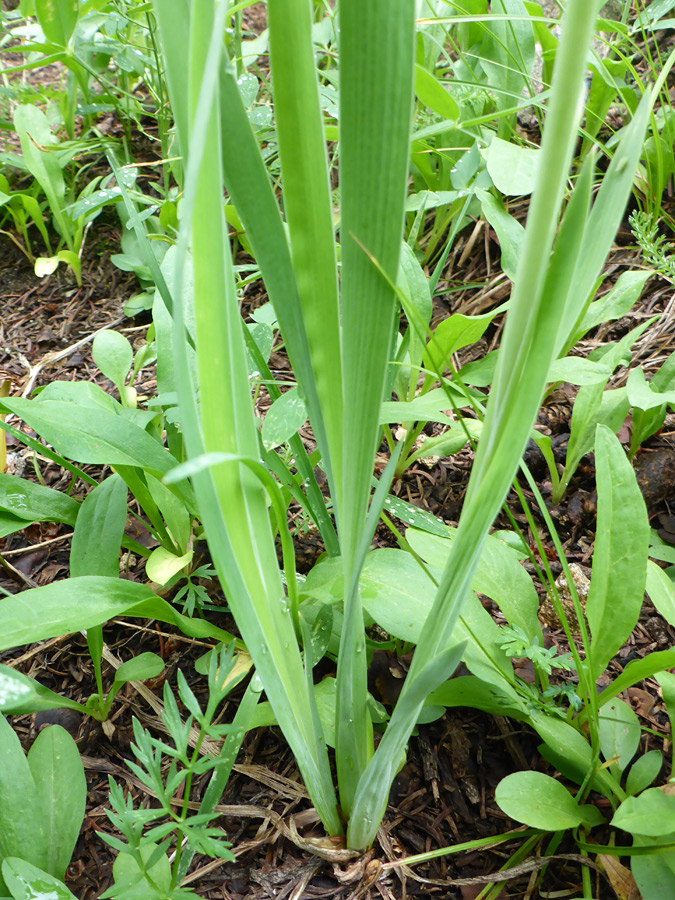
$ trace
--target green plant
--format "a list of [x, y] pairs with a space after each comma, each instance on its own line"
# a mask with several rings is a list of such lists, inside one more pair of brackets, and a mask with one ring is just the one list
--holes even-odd
[[[75, 220], [66, 208], [76, 198], [67, 196], [66, 184], [63, 174], [63, 167], [70, 161], [76, 150], [60, 146], [53, 134], [46, 116], [41, 110], [33, 106], [21, 105], [14, 112], [14, 128], [20, 138], [24, 165], [39, 184], [46, 197], [61, 244], [65, 244], [65, 249], [57, 249], [56, 253], [48, 258], [38, 258], [35, 263], [35, 272], [40, 276], [51, 274], [62, 260], [66, 262], [76, 275], [77, 281], [81, 285], [81, 269], [80, 258], [86, 226], [98, 213], [97, 209], [88, 215], [82, 213]], [[86, 197], [96, 187], [94, 181], [85, 187], [82, 196]], [[47, 246], [51, 252], [50, 242], [46, 240]]]
[[[101, 837], [119, 852], [113, 867], [114, 885], [102, 896], [122, 900], [141, 898], [171, 900], [195, 896], [193, 891], [179, 888], [193, 854], [198, 853], [231, 861], [235, 860], [220, 829], [210, 824], [217, 815], [215, 807], [224, 788], [245, 733], [251, 726], [261, 687], [255, 678], [242, 701], [231, 725], [217, 725], [214, 721], [219, 705], [232, 688], [246, 675], [250, 664], [242, 664], [231, 648], [209, 655], [207, 706], [203, 711], [182, 672], [178, 670], [178, 697], [190, 713], [184, 722], [171, 688], [165, 683], [162, 717], [170, 742], [155, 738], [134, 719], [134, 742], [132, 748], [136, 761], [127, 764], [160, 804], [153, 808], [135, 808], [132, 799], [124, 794], [120, 786], [110, 778], [110, 802], [113, 809], [106, 814], [127, 842], [102, 832]], [[211, 777], [197, 812], [191, 814], [190, 803], [193, 779], [210, 772]], [[203, 752], [206, 745], [225, 738], [218, 752]], [[166, 852], [175, 841], [175, 853], [171, 863]]]
[[[340, 4], [340, 278], [322, 117], [312, 40], [312, 9], [304, 0], [270, 0], [268, 8], [274, 103], [285, 216], [283, 220], [236, 79], [236, 67], [222, 62], [227, 4], [196, 0], [190, 5], [157, 0], [155, 10], [185, 176], [178, 244], [160, 269], [151, 251], [145, 257], [172, 333], [170, 389], [177, 394], [179, 435], [166, 430], [170, 452], [162, 449], [154, 426], [132, 426], [130, 410], [115, 406], [116, 421], [87, 409], [72, 458], [112, 464], [138, 498], [137, 468], [157, 493], [156, 482], [200, 518], [223, 590], [276, 718], [296, 756], [307, 789], [329, 835], [345, 834], [348, 847], [362, 850], [373, 842], [386, 806], [388, 791], [427, 698], [448, 678], [462, 656], [472, 652], [472, 632], [483, 642], [491, 640], [490, 619], [469, 588], [490, 541], [486, 535], [511, 486], [555, 361], [565, 351], [612, 243], [633, 179], [654, 94], [646, 93], [620, 140], [591, 209], [594, 160], [589, 154], [563, 212], [563, 202], [581, 107], [578, 103], [596, 8], [582, 0], [570, 1], [560, 44], [539, 167], [500, 352], [461, 521], [416, 636], [417, 649], [399, 700], [376, 750], [367, 692], [364, 614], [402, 582], [400, 567], [386, 570], [385, 556], [368, 550], [401, 450], [397, 447], [374, 492], [371, 486], [374, 456], [381, 437], [381, 402], [389, 396], [389, 365], [396, 338], [398, 270], [403, 229], [414, 71], [414, 8], [410, 0], [343, 0]], [[333, 501], [340, 555], [318, 564], [315, 579], [331, 570], [336, 610], [313, 615], [321, 639], [313, 641], [303, 609], [286, 522], [284, 493], [261, 460], [260, 438], [251, 398], [249, 354], [262, 357], [251, 334], [242, 327], [222, 199], [223, 183], [238, 214], [265, 282], [312, 426]], [[15, 622], [3, 638], [9, 647], [57, 628], [63, 634], [76, 616], [72, 598], [88, 591], [78, 627], [93, 628], [117, 613], [167, 616], [166, 606], [149, 589], [108, 576], [84, 576], [22, 594], [23, 603], [52, 611], [51, 623]], [[340, 617], [334, 724], [339, 805], [335, 794], [311, 670]], [[36, 401], [3, 401], [67, 456], [64, 436], [48, 421], [44, 393]], [[214, 626], [173, 613], [171, 619], [192, 634], [217, 634]], [[361, 577], [379, 566], [376, 598], [360, 588]], [[616, 648], [600, 645], [592, 664], [601, 671]], [[0, 602], [1, 622], [16, 615], [16, 599]], [[131, 204], [128, 218], [142, 244], [143, 225]], [[274, 541], [277, 530], [283, 543], [284, 579], [280, 573]], [[532, 618], [517, 611], [508, 620], [532, 631]], [[599, 440], [606, 453], [616, 455], [615, 444], [601, 429]], [[478, 627], [468, 630], [463, 622], [475, 613]], [[373, 617], [386, 627], [386, 608]], [[184, 442], [187, 461], [173, 451]], [[102, 428], [110, 444], [101, 450]]]
[[[647, 857], [622, 846], [620, 853], [631, 857], [633, 873], [645, 899], [659, 898], [663, 874], [672, 854], [671, 821], [665, 814], [670, 802], [661, 791], [650, 788], [663, 766], [662, 754], [653, 751], [636, 758], [642, 730], [635, 711], [618, 695], [643, 678], [654, 675], [668, 687], [675, 650], [653, 653], [626, 666], [622, 674], [597, 696], [596, 680], [631, 633], [640, 612], [645, 589], [666, 620], [675, 622], [672, 581], [654, 562], [647, 563], [649, 528], [645, 505], [630, 466], [619, 443], [606, 427], [598, 426], [595, 446], [598, 492], [598, 517], [592, 575], [587, 598], [578, 592], [550, 518], [531, 478], [530, 482], [563, 564], [575, 615], [568, 615], [559, 597], [542, 544], [538, 541], [539, 559], [543, 562], [552, 603], [565, 631], [578, 684], [550, 684], [552, 666], [570, 668], [570, 658], [543, 650], [532, 585], [517, 564], [510, 548], [494, 546], [481, 560], [472, 587], [496, 601], [511, 625], [506, 637], [475, 599], [466, 603], [459, 621], [469, 643], [463, 659], [473, 675], [453, 679], [426, 698], [429, 705], [470, 705], [528, 722], [541, 736], [540, 754], [567, 778], [580, 786], [576, 798], [551, 776], [533, 772], [514, 773], [506, 778], [497, 789], [497, 802], [508, 815], [543, 832], [556, 832], [548, 851], [557, 846], [564, 831], [573, 828], [582, 853], [615, 852], [586, 838], [593, 827], [610, 825], [635, 835], [634, 847], [650, 849]], [[408, 593], [419, 596], [423, 605], [430, 604], [434, 585], [429, 576], [437, 578], [453, 542], [410, 529], [405, 537], [427, 565], [429, 574], [418, 571]], [[395, 600], [385, 612], [383, 600], [368, 604], [368, 611], [395, 636], [416, 639], [409, 631], [410, 602], [404, 610]], [[533, 660], [537, 677], [533, 686], [518, 678], [506, 656], [527, 656]], [[586, 800], [590, 790], [604, 794], [614, 813], [610, 823]], [[640, 816], [657, 816], [648, 828]], [[592, 896], [588, 879], [584, 876], [585, 896]]]
[[86, 797], [86, 780], [78, 749], [72, 737], [58, 725], [47, 727], [37, 736], [26, 756], [15, 732], [4, 717], [0, 715], [0, 831], [0, 893], [4, 896], [10, 894], [15, 900], [38, 895], [41, 888], [48, 887], [56, 898], [73, 897], [63, 884], [66, 869], [70, 862], [84, 817]]
[[[307, 358], [293, 350], [297, 334], [286, 318], [289, 304], [276, 295], [274, 278], [268, 287], [298, 377], [306, 389], [308, 408], [336, 502], [344, 572], [344, 625], [340, 636], [335, 735], [342, 815], [349, 817], [347, 840], [354, 847], [366, 846], [373, 837], [384, 808], [387, 790], [426, 695], [454, 666], [462, 645], [447, 650], [488, 527], [508, 487], [522, 449], [513, 434], [527, 437], [542, 393], [541, 359], [549, 360], [566, 337], [580, 310], [572, 306], [563, 315], [562, 300], [569, 288], [587, 211], [591, 169], [587, 169], [569, 206], [552, 263], [549, 287], [557, 289], [558, 305], [550, 300], [539, 311], [531, 296], [543, 289], [547, 254], [542, 252], [542, 234], [552, 241], [563, 181], [557, 182], [546, 166], [548, 184], [561, 184], [558, 193], [536, 194], [497, 373], [458, 535], [438, 592], [438, 601], [428, 616], [408, 679], [383, 739], [371, 757], [368, 721], [364, 718], [365, 653], [358, 576], [372, 530], [363, 531], [378, 413], [391, 338], [394, 297], [389, 256], [397, 245], [391, 214], [385, 212], [401, 186], [387, 186], [395, 170], [378, 159], [376, 170], [364, 142], [367, 133], [376, 141], [379, 153], [383, 123], [364, 107], [364, 84], [355, 81], [365, 58], [382, 82], [393, 81], [385, 28], [397, 27], [403, 37], [404, 11], [373, 5], [368, 28], [351, 18], [356, 11], [349, 2], [342, 2], [341, 149], [342, 196], [341, 234], [342, 292], [340, 333], [335, 326], [335, 296], [332, 227], [327, 227], [321, 139], [309, 97], [315, 94], [313, 66], [300, 39], [304, 4], [299, 4], [295, 28], [276, 18], [275, 4], [269, 4], [274, 87], [287, 220], [313, 374], [305, 374]], [[230, 309], [234, 300], [227, 275], [228, 255], [216, 228], [202, 228], [220, 169], [214, 108], [207, 116], [213, 83], [193, 88], [195, 123], [204, 126], [189, 139], [187, 127], [182, 132], [187, 153], [186, 200], [193, 199], [200, 214], [193, 221], [192, 248], [195, 279], [204, 278], [204, 294], [195, 293], [197, 359], [205, 358], [200, 372], [202, 446], [191, 400], [179, 391], [186, 433], [196, 440], [190, 455], [209, 454], [203, 461], [218, 465], [192, 474], [215, 565], [276, 715], [294, 749], [311, 794], [330, 832], [338, 826], [325, 775], [325, 756], [315, 754], [316, 738], [304, 736], [298, 714], [301, 704], [310, 704], [301, 722], [312, 723], [311, 696], [290, 688], [292, 626], [298, 619], [275, 606], [276, 567], [254, 561], [241, 541], [246, 518], [233, 518], [234, 497], [238, 510], [249, 504], [247, 518], [259, 516], [254, 532], [245, 540], [264, 550], [264, 495], [239, 464], [258, 472], [250, 458], [256, 451], [242, 427], [226, 427], [228, 414], [232, 422], [250, 422], [250, 407], [238, 373], [225, 393], [226, 371], [216, 377], [213, 360], [230, 360], [227, 371], [236, 373], [242, 350], [237, 348], [238, 328], [223, 331], [222, 343], [211, 344], [218, 309]], [[263, 221], [268, 235], [276, 217], [261, 181], [258, 195], [242, 196], [243, 160], [251, 162], [246, 178], [254, 179], [254, 155], [242, 152], [245, 133], [235, 129], [240, 102], [226, 75], [219, 86], [230, 127], [221, 134], [225, 180], [265, 278], [272, 276], [259, 237]], [[594, 282], [618, 214], [607, 199], [592, 211], [588, 235], [594, 234], [592, 250], [575, 274], [585, 291], [574, 291], [585, 298]], [[543, 152], [552, 159], [555, 173], [566, 173], [571, 150], [569, 123], [577, 112], [568, 88], [553, 95], [567, 113], [552, 110]], [[641, 142], [640, 123], [647, 119], [649, 97], [605, 182], [606, 195], [623, 183], [625, 192]], [[176, 70], [169, 82], [178, 123], [189, 121], [189, 94], [180, 88], [175, 24], [162, 21], [161, 3], [157, 11], [168, 59]], [[335, 390], [324, 392], [326, 341], [342, 343], [342, 404]], [[385, 83], [377, 83], [388, 127], [404, 115]], [[373, 498], [372, 523], [384, 498], [384, 482]], [[560, 57], [581, 64], [571, 41]], [[592, 13], [569, 7], [590, 29]], [[312, 272], [312, 300], [303, 301], [303, 287]], [[181, 329], [177, 329], [176, 358], [184, 352]], [[212, 263], [222, 259], [225, 281]], [[319, 307], [323, 310], [320, 330], [314, 330]], [[341, 384], [332, 355], [333, 383]], [[194, 147], [205, 147], [198, 167]], [[527, 283], [528, 303], [518, 304]], [[349, 463], [345, 455], [345, 435], [350, 443]], [[293, 145], [285, 149], [285, 127]], [[203, 141], [210, 122], [212, 141]], [[372, 296], [382, 295], [380, 312]], [[193, 20], [195, 39], [202, 25]], [[522, 391], [532, 388], [526, 404]]]
[[629, 222], [637, 243], [642, 252], [645, 261], [651, 266], [663, 277], [672, 282], [675, 277], [675, 259], [669, 251], [665, 235], [659, 233], [658, 223], [649, 214], [636, 210], [629, 216]]

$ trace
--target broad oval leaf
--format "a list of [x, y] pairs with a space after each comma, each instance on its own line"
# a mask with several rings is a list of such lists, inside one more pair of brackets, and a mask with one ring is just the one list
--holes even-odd
[[604, 364], [581, 357], [568, 356], [557, 360], [549, 367], [547, 381], [552, 382], [560, 381], [579, 385], [605, 383], [611, 374], [611, 370]]
[[75, 526], [70, 555], [70, 576], [101, 575], [116, 578], [119, 574], [119, 556], [127, 515], [127, 487], [118, 474], [109, 477], [88, 494], [81, 506]]
[[585, 821], [585, 810], [580, 807], [566, 788], [559, 782], [543, 773], [522, 771], [514, 773], [502, 779], [496, 790], [495, 799], [500, 809], [513, 819], [526, 825], [546, 831], [558, 831], [577, 827]]
[[[479, 340], [499, 310], [490, 313], [473, 316], [468, 316], [457, 313], [442, 321], [435, 330], [433, 336], [428, 343], [423, 357], [424, 365], [436, 372], [443, 372], [449, 367], [452, 354], [465, 347]], [[434, 395], [443, 393], [440, 388], [430, 393]], [[467, 405], [466, 399], [460, 405]]]
[[[0, 858], [8, 856], [19, 856], [42, 867], [46, 864], [48, 851], [47, 837], [44, 831], [42, 812], [33, 774], [29, 766], [18, 737], [4, 716], [0, 715], [0, 792]], [[1, 878], [0, 880], [0, 892], [4, 892]]]
[[133, 350], [127, 338], [118, 332], [111, 330], [105, 330], [98, 333], [94, 339], [92, 346], [92, 355], [96, 364], [101, 372], [106, 377], [121, 391], [127, 376], [133, 364]]
[[525, 232], [523, 226], [512, 216], [507, 212], [502, 202], [487, 191], [477, 191], [476, 195], [480, 200], [483, 214], [496, 233], [499, 240], [501, 251], [501, 262], [503, 271], [512, 282], [515, 278], [519, 259], [522, 253]]
[[495, 136], [492, 140], [487, 155], [487, 169], [495, 186], [503, 194], [513, 196], [524, 196], [530, 194], [534, 188], [541, 151], [520, 146], [511, 142], [505, 141]]
[[0, 474], [0, 509], [24, 521], [24, 525], [36, 521], [55, 521], [74, 526], [81, 505], [64, 493], [29, 481], [13, 475]]
[[418, 97], [423, 104], [446, 119], [455, 122], [459, 117], [460, 111], [457, 103], [442, 84], [429, 72], [420, 65], [415, 64], [415, 91]]
[[649, 537], [649, 523], [645, 503], [637, 483], [635, 474], [617, 438], [606, 426], [597, 426], [595, 447], [598, 499], [598, 513], [592, 577], [586, 605], [586, 611], [592, 637], [590, 657], [593, 677], [597, 678], [628, 637], [636, 624], [642, 604], [646, 580]]
[[634, 795], [639, 793], [647, 788], [653, 783], [660, 773], [663, 763], [663, 757], [660, 751], [656, 750], [651, 750], [639, 757], [632, 766], [628, 774], [626, 781], [626, 790], [629, 795]]
[[38, 867], [23, 859], [16, 857], [9, 857], [2, 861], [2, 875], [14, 900], [77, 900], [63, 883]]
[[28, 713], [33, 713], [44, 710], [59, 708], [69, 708], [84, 711], [84, 706], [74, 701], [69, 700], [53, 692], [28, 676], [5, 665], [0, 665], [0, 711], [7, 714]]
[[[532, 580], [519, 561], [519, 551], [515, 551], [502, 540], [490, 534], [486, 540], [471, 583], [473, 589], [495, 601], [510, 624], [520, 626], [532, 640], [538, 636], [541, 642], [541, 630], [537, 617], [539, 602], [537, 593]], [[447, 562], [451, 549], [454, 532], [447, 528], [445, 537], [423, 533], [413, 528], [406, 531], [406, 538], [414, 550], [429, 564], [436, 575], [440, 576]]]
[[34, 269], [35, 275], [39, 278], [44, 278], [54, 273], [58, 267], [60, 261], [58, 257], [40, 257], [35, 260]]
[[35, 10], [41, 28], [48, 41], [60, 47], [66, 47], [73, 33], [78, 20], [79, 6], [78, 0], [35, 0]]
[[87, 787], [83, 765], [77, 745], [69, 733], [58, 725], [53, 725], [41, 731], [27, 754], [28, 763], [33, 774], [42, 811], [44, 830], [48, 834], [46, 872], [63, 880], [75, 848], [85, 814]]
[[126, 580], [99, 576], [84, 576], [78, 578], [68, 579], [25, 591], [0, 600], [0, 651], [45, 639], [96, 627], [117, 616], [126, 615], [143, 618], [154, 618], [160, 621], [174, 624], [190, 637], [209, 637], [229, 643], [233, 640], [232, 635], [204, 620], [190, 618], [181, 614], [144, 585]]
[[297, 387], [292, 387], [275, 400], [265, 415], [262, 430], [262, 440], [266, 449], [271, 450], [286, 442], [300, 429], [307, 419], [307, 408], [304, 400], [300, 394]]
[[658, 837], [675, 833], [675, 796], [668, 795], [658, 788], [649, 788], [637, 797], [630, 797], [623, 801], [614, 815], [611, 824], [616, 827], [635, 835]]
[[131, 681], [140, 681], [151, 678], [157, 677], [164, 669], [164, 662], [157, 654], [150, 652], [144, 652], [122, 664], [115, 673], [114, 680], [117, 683], [123, 683]]
[[194, 552], [190, 550], [182, 556], [177, 556], [164, 547], [157, 547], [151, 554], [146, 563], [146, 572], [151, 581], [161, 586], [165, 585], [172, 577], [180, 572], [191, 560]]
[[599, 733], [601, 750], [606, 761], [616, 758], [619, 770], [623, 771], [634, 757], [639, 745], [641, 733], [640, 723], [637, 716], [631, 707], [621, 699], [616, 698], [603, 706], [599, 715]]
[[73, 423], [74, 406], [70, 403], [55, 401], [36, 402], [22, 398], [8, 398], [2, 400], [2, 405], [20, 417], [63, 456], [81, 463], [136, 466], [163, 473], [167, 472], [176, 465], [176, 461], [162, 445], [141, 428], [122, 417], [101, 409], [80, 409], [76, 428]]

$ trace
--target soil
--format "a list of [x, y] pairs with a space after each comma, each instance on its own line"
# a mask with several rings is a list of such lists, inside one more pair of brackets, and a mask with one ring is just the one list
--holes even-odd
[[[594, 897], [604, 900], [617, 896], [597, 864], [580, 858], [573, 841], [561, 844], [549, 858], [546, 837], [516, 863], [511, 859], [523, 842], [517, 834], [488, 849], [468, 849], [410, 867], [403, 863], [411, 855], [519, 830], [494, 803], [494, 788], [505, 775], [528, 768], [552, 772], [539, 754], [536, 734], [520, 723], [468, 709], [454, 709], [431, 724], [420, 726], [410, 745], [407, 762], [393, 784], [384, 821], [372, 852], [349, 863], [332, 863], [307, 852], [304, 839], [322, 835], [293, 758], [277, 728], [260, 728], [248, 734], [220, 804], [220, 820], [237, 860], [232, 864], [197, 856], [188, 885], [209, 900], [262, 900], [266, 898], [385, 898], [430, 897], [475, 900], [489, 882], [501, 883], [503, 898], [574, 897], [581, 893], [581, 866], [589, 865]], [[80, 288], [63, 269], [42, 281], [9, 238], [0, 234], [0, 380], [10, 379], [15, 397], [55, 380], [93, 380], [112, 391], [91, 360], [90, 342], [97, 329], [114, 326], [138, 346], [144, 341], [148, 323], [124, 317], [123, 302], [139, 289], [134, 275], [116, 270], [109, 257], [119, 249], [120, 231], [113, 215], [97, 218], [87, 238]], [[43, 726], [57, 720], [75, 736], [85, 765], [88, 787], [87, 812], [66, 883], [79, 900], [93, 900], [111, 885], [113, 853], [99, 835], [115, 833], [106, 815], [109, 775], [130, 791], [137, 805], [152, 805], [152, 796], [126, 765], [131, 758], [132, 717], [151, 729], [157, 727], [157, 714], [145, 695], [127, 688], [118, 695], [107, 727], [68, 711], [10, 718], [26, 749]], [[485, 228], [460, 234], [447, 265], [434, 313], [435, 322], [453, 312], [482, 313], [500, 304], [508, 295], [508, 282], [500, 275], [496, 236]], [[154, 622], [114, 620], [105, 627], [105, 642], [112, 657], [123, 661], [148, 650], [162, 655], [167, 671], [145, 687], [160, 700], [165, 679], [174, 686], [180, 668], [198, 697], [204, 697], [203, 680], [194, 673], [194, 662], [208, 646]], [[46, 522], [0, 540], [4, 571], [0, 576], [0, 587], [11, 593], [67, 577], [70, 528]], [[77, 633], [0, 654], [0, 662], [9, 663], [61, 694], [83, 702], [96, 688], [85, 639]], [[551, 485], [540, 455], [532, 446], [526, 458], [555, 519], [569, 562], [588, 567], [593, 548], [596, 510], [593, 457], [585, 457], [561, 505], [551, 504]], [[459, 517], [471, 465], [470, 450], [427, 466], [420, 461], [393, 485], [395, 494], [453, 525]], [[632, 314], [595, 332], [578, 349], [586, 354], [600, 341], [615, 340], [647, 316], [663, 313], [657, 329], [637, 344], [634, 360], [654, 372], [673, 346], [672, 286], [654, 276]], [[675, 544], [675, 516], [671, 507], [675, 468], [675, 429], [670, 421], [644, 446], [635, 463], [653, 527], [668, 541]], [[643, 750], [659, 749], [667, 759], [672, 751], [669, 720], [656, 681], [648, 679], [625, 694], [644, 726]], [[612, 664], [604, 683], [617, 676], [629, 661], [675, 645], [675, 632], [646, 602], [635, 632]], [[567, 385], [547, 396], [537, 427], [552, 436], [556, 454], [564, 454], [574, 393]], [[380, 650], [370, 669], [370, 689], [386, 706], [394, 704], [409, 661]], [[636, 251], [620, 240], [608, 261], [606, 289], [624, 268], [641, 265]], [[319, 539], [298, 529], [294, 538], [301, 572], [309, 570], [323, 550]], [[34, 478], [32, 456], [8, 436], [8, 471]], [[36, 461], [45, 484], [65, 489], [70, 479], [44, 457]], [[499, 341], [499, 320], [459, 362], [480, 357]], [[243, 298], [245, 314], [265, 301], [261, 285], [250, 285]], [[141, 395], [150, 395], [155, 387], [153, 370], [142, 370], [135, 386]], [[553, 623], [545, 629], [548, 643], [566, 651], [565, 634]], [[526, 519], [513, 494], [508, 501], [513, 515], [528, 534]], [[242, 693], [240, 688], [227, 699], [222, 719], [230, 718]], [[382, 525], [375, 536], [378, 546], [393, 545], [391, 534]], [[289, 365], [281, 352], [275, 350], [271, 367], [283, 371]], [[248, 24], [258, 32], [265, 24], [255, 6]], [[131, 560], [127, 576], [141, 581], [144, 571]], [[630, 421], [619, 435], [626, 443], [630, 438]], [[218, 601], [215, 583], [203, 582]], [[98, 480], [101, 468], [85, 467]], [[103, 674], [110, 681], [112, 667], [108, 663]], [[518, 671], [527, 680], [527, 664]]]

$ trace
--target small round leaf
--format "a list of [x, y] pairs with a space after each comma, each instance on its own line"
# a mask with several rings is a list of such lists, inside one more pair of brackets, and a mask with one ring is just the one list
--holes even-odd
[[172, 577], [180, 572], [191, 561], [193, 554], [192, 550], [181, 556], [176, 556], [167, 549], [163, 547], [157, 547], [151, 554], [146, 563], [146, 572], [149, 578], [158, 585], [165, 585]]
[[133, 363], [133, 350], [129, 342], [123, 335], [111, 330], [106, 330], [98, 333], [94, 339], [92, 347], [92, 353], [95, 363], [103, 374], [113, 382], [119, 390], [123, 385]]

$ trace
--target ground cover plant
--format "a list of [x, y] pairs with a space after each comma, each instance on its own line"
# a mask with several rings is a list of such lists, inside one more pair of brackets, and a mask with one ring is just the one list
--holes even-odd
[[[65, 494], [7, 475], [0, 482], [5, 535], [31, 521], [59, 521], [74, 526], [69, 578], [1, 601], [2, 650], [84, 629], [98, 688], [85, 708], [104, 721], [122, 684], [159, 675], [163, 661], [145, 653], [118, 670], [111, 689], [102, 685], [103, 627], [113, 616], [149, 617], [225, 645], [200, 666], [209, 681], [209, 703], [204, 710], [180, 676], [178, 693], [191, 718], [184, 723], [169, 689], [164, 698], [172, 747], [135, 727], [135, 771], [161, 802], [156, 811], [135, 810], [113, 785], [111, 819], [124, 836], [109, 896], [178, 896], [194, 852], [229, 858], [210, 823], [246, 730], [276, 721], [292, 749], [314, 808], [333, 843], [310, 839], [305, 846], [335, 861], [367, 850], [374, 842], [414, 728], [451, 706], [470, 706], [527, 721], [543, 740], [541, 755], [580, 790], [574, 797], [559, 780], [541, 772], [515, 773], [501, 783], [495, 798], [505, 813], [534, 829], [523, 848], [526, 854], [543, 831], [552, 831], [551, 853], [571, 828], [582, 854], [595, 853], [586, 832], [610, 824], [634, 836], [633, 874], [645, 897], [656, 897], [671, 876], [671, 796], [652, 787], [662, 761], [647, 754], [634, 763], [641, 729], [618, 693], [657, 672], [668, 693], [672, 650], [633, 663], [598, 698], [595, 684], [631, 634], [646, 590], [668, 622], [674, 594], [668, 575], [648, 560], [650, 533], [645, 504], [616, 433], [633, 408], [633, 452], [660, 426], [673, 399], [669, 358], [649, 384], [636, 368], [624, 388], [603, 391], [651, 320], [584, 360], [568, 355], [589, 328], [624, 314], [637, 300], [650, 273], [625, 273], [609, 295], [594, 301], [597, 282], [643, 158], [647, 128], [668, 72], [636, 92], [601, 178], [595, 152], [585, 147], [571, 170], [582, 113], [588, 49], [600, 4], [568, 3], [559, 43], [548, 47], [555, 64], [537, 164], [509, 142], [534, 57], [536, 11], [518, 2], [447, 11], [431, 3], [416, 32], [415, 7], [408, 1], [339, 4], [339, 68], [318, 81], [316, 26], [328, 48], [335, 43], [334, 12], [322, 17], [303, 1], [267, 3], [274, 126], [282, 192], [275, 193], [242, 80], [241, 60], [231, 59], [223, 35], [233, 13], [226, 3], [170, 4], [157, 0], [154, 36], [175, 123], [174, 172], [183, 194], [173, 225], [152, 222], [124, 175], [117, 147], [107, 147], [121, 213], [153, 292], [153, 340], [138, 353], [116, 332], [103, 331], [93, 345], [94, 360], [117, 389], [120, 401], [91, 383], [53, 381], [34, 398], [2, 398], [4, 414], [17, 416], [47, 443], [32, 445], [90, 485], [94, 479], [80, 466], [105, 465], [115, 470], [79, 503]], [[531, 513], [532, 551], [515, 531], [502, 541], [488, 533], [514, 481], [544, 394], [560, 381], [580, 384], [564, 469], [559, 474], [550, 441], [536, 437], [550, 468], [554, 500], [560, 500], [585, 453], [594, 448], [598, 478], [598, 526], [589, 596], [583, 605], [543, 499], [538, 502], [566, 574], [579, 636], [563, 606]], [[491, 359], [457, 371], [452, 354], [480, 339], [500, 308], [482, 316], [452, 316], [431, 330], [431, 297], [460, 225], [478, 212], [491, 224], [501, 243], [503, 270], [514, 279], [502, 339]], [[457, 530], [388, 496], [392, 481], [424, 455], [454, 453], [468, 443], [477, 450]], [[391, 714], [373, 701], [367, 686], [375, 624], [405, 653], [415, 646], [409, 671]], [[223, 187], [238, 230], [265, 282], [271, 306], [249, 329], [241, 320]], [[219, 626], [193, 585], [195, 543], [204, 537], [239, 637]], [[328, 554], [301, 580], [286, 519], [290, 500], [297, 502], [320, 531]], [[3, 665], [3, 709], [14, 714], [68, 705], [37, 682]], [[535, 587], [518, 562], [525, 555], [538, 570], [568, 639], [571, 657], [544, 649]], [[532, 198], [524, 233], [495, 191], [513, 160], [525, 167]], [[440, 58], [472, 87], [492, 88], [489, 106], [479, 112], [438, 78]], [[255, 674], [231, 726], [214, 726], [215, 708], [253, 663]], [[298, 385], [282, 393], [267, 364], [277, 328]], [[125, 534], [128, 490], [158, 545], [151, 553]], [[403, 549], [369, 549], [380, 516], [414, 525], [398, 536]], [[146, 574], [157, 588], [119, 577], [121, 547], [147, 557]], [[140, 407], [132, 377], [156, 357], [158, 397]], [[192, 778], [214, 768], [196, 818], [187, 816]], [[337, 138], [338, 195], [331, 193], [326, 133]], [[536, 680], [529, 686], [513, 672], [512, 656], [531, 659]], [[186, 577], [183, 613], [159, 593]], [[413, 102], [441, 121], [416, 129], [410, 142]], [[451, 430], [414, 448], [428, 421], [451, 424]], [[263, 388], [273, 401], [260, 430], [253, 401]], [[509, 627], [499, 629], [476, 595], [495, 602]], [[158, 260], [151, 238], [171, 239], [175, 224], [177, 243]], [[298, 433], [308, 416], [317, 450], [308, 453]], [[373, 482], [374, 462], [384, 435], [390, 456]], [[222, 749], [199, 760], [204, 740], [226, 736]], [[418, 242], [428, 208], [436, 209], [431, 239]], [[550, 684], [552, 669], [576, 672], [574, 684]], [[314, 680], [325, 654], [338, 663], [330, 677]], [[591, 791], [604, 795], [614, 817], [588, 802]], [[172, 814], [172, 799], [184, 783], [183, 812]], [[582, 893], [594, 895], [588, 869], [582, 868]], [[192, 721], [200, 725], [194, 754], [188, 751]], [[449, 33], [458, 37], [456, 57], [443, 46]], [[317, 463], [327, 481], [328, 504], [318, 485]], [[471, 674], [448, 680], [462, 659]], [[418, 189], [407, 202], [410, 163]], [[658, 832], [643, 821], [659, 812]], [[399, 305], [408, 327], [399, 337]], [[239, 674], [227, 680], [237, 651]], [[430, 280], [419, 262], [435, 264]], [[425, 141], [438, 138], [426, 160]]]

